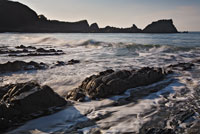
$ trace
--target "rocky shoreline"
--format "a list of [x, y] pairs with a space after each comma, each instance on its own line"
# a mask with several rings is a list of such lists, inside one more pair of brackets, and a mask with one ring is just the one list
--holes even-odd
[[[153, 68], [145, 67], [140, 69], [132, 70], [118, 70], [120, 71], [109, 70], [103, 71], [96, 75], [93, 75], [85, 79], [80, 86], [70, 91], [66, 95], [60, 96], [54, 92], [52, 88], [46, 85], [42, 86], [37, 83], [38, 82], [31, 81], [24, 83], [10, 84], [0, 87], [0, 131], [3, 132], [10, 130], [16, 127], [21, 125], [27, 121], [36, 118], [54, 113], [62, 109], [67, 106], [69, 106], [75, 101], [79, 101], [100, 100], [108, 98], [116, 95], [120, 95], [124, 93], [127, 89], [134, 88], [138, 89], [131, 92], [130, 96], [119, 100], [112, 104], [114, 106], [118, 106], [127, 104], [131, 102], [134, 102], [152, 93], [158, 92], [162, 87], [171, 83], [171, 81], [164, 84], [162, 83], [156, 86], [147, 88], [144, 86], [149, 87], [146, 85], [151, 85], [164, 79], [170, 74], [174, 74], [178, 71], [183, 71], [190, 70], [200, 61], [196, 60], [189, 63], [179, 63], [167, 66], [162, 68], [154, 67]], [[187, 131], [190, 134], [194, 134], [199, 131], [199, 127], [200, 121], [193, 119], [196, 114], [200, 114], [199, 108], [199, 93], [200, 95], [199, 88], [195, 88], [195, 98], [190, 98], [186, 100], [182, 101], [175, 100], [171, 101], [174, 103], [173, 107], [166, 107], [166, 105], [170, 100], [166, 99], [166, 101], [162, 102], [162, 106], [160, 110], [154, 115], [152, 115], [152, 119], [144, 124], [140, 130], [140, 134], [173, 134], [182, 133]], [[23, 65], [23, 66], [15, 66], [19, 68], [15, 70], [5, 67], [7, 72], [11, 71], [21, 70], [25, 70], [24, 65], [28, 65], [34, 66], [34, 69], [44, 69], [44, 64], [40, 64], [33, 62], [28, 63], [21, 61], [22, 62], [17, 61], [12, 63], [8, 62], [5, 66], [8, 64], [15, 64], [19, 63]], [[190, 125], [185, 128], [178, 126], [186, 121], [188, 121]], [[80, 63], [76, 60], [72, 60], [66, 63], [70, 65], [73, 63]], [[59, 65], [64, 65], [66, 64], [60, 61]], [[99, 129], [94, 131], [101, 133]], [[144, 87], [142, 91], [139, 87]], [[168, 128], [167, 129], [167, 125], [172, 127]], [[1, 71], [2, 74], [2, 68]]]
[[28, 120], [34, 119], [34, 118], [43, 116], [54, 113], [56, 111], [58, 111], [58, 107], [62, 107], [67, 105], [68, 103], [65, 99], [61, 97], [57, 94], [48, 86], [40, 86], [38, 83], [34, 82], [28, 82], [26, 83], [10, 84], [3, 87], [0, 87], [1, 96], [0, 107], [0, 118], [1, 116], [0, 123], [0, 131], [4, 131], [8, 129], [14, 128], [14, 126], [18, 126], [24, 122]]
[[12, 73], [20, 71], [27, 71], [38, 70], [42, 70], [51, 68], [51, 69], [59, 66], [72, 65], [80, 63], [80, 62], [81, 61], [72, 59], [67, 62], [62, 61], [58, 61], [55, 63], [52, 64], [54, 65], [50, 65], [43, 63], [44, 62], [39, 63], [32, 61], [28, 62], [20, 61], [9, 62], [2, 64], [0, 64], [0, 74], [8, 73]]

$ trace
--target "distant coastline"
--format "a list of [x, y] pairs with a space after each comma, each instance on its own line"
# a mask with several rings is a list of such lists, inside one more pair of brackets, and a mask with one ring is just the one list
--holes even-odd
[[[76, 22], [64, 22], [56, 20], [49, 20], [43, 15], [39, 15], [33, 10], [27, 6], [21, 3], [5, 0], [0, 0], [0, 15], [1, 19], [0, 24], [0, 33], [8, 32], [27, 33], [179, 33], [177, 29], [173, 23], [173, 19], [166, 19], [160, 20], [153, 22], [147, 26], [143, 29], [138, 28], [134, 23], [132, 27], [124, 28], [120, 28], [109, 26], [107, 26], [103, 28], [99, 28], [98, 24], [94, 23], [90, 25], [88, 24], [87, 20], [83, 20]], [[187, 33], [187, 31], [186, 31], [182, 33]]]

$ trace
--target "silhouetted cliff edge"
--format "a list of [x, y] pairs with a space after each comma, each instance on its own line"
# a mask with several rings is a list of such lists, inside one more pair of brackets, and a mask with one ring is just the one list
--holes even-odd
[[55, 20], [49, 20], [43, 15], [38, 15], [35, 11], [31, 9], [27, 6], [20, 3], [6, 0], [0, 0], [0, 32], [20, 32], [41, 33], [176, 33], [178, 32], [171, 19], [169, 20], [160, 20], [149, 25], [143, 30], [139, 29], [134, 23], [132, 27], [126, 28], [119, 28], [115, 27], [107, 26], [104, 28], [99, 28], [98, 24], [96, 22], [89, 26], [87, 20], [84, 20], [76, 22], [63, 22]]
[[143, 32], [148, 33], [176, 33], [178, 32], [176, 28], [173, 23], [172, 19], [168, 20], [161, 20], [154, 22], [151, 23], [151, 24], [144, 28]]

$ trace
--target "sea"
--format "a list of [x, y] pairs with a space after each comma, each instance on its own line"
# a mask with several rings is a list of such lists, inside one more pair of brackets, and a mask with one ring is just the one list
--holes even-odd
[[[190, 62], [197, 59], [200, 59], [200, 32], [191, 32], [187, 33], [165, 34], [145, 34], [137, 33], [126, 34], [117, 33], [113, 34], [109, 33], [44, 33], [40, 34], [36, 33], [0, 33], [0, 48], [5, 47], [12, 49], [19, 45], [39, 47], [50, 49], [51, 48], [65, 51], [64, 55], [51, 56], [17, 57], [11, 57], [1, 54], [0, 57], [0, 64], [10, 61], [14, 61], [18, 60], [23, 61], [29, 61], [42, 62], [51, 65], [58, 61], [62, 61], [66, 62], [72, 59], [76, 60], [80, 60], [80, 63], [72, 65], [62, 66], [45, 70], [31, 71], [2, 74], [0, 76], [0, 86], [12, 83], [26, 82], [32, 80], [36, 81], [42, 85], [48, 85], [61, 96], [65, 94], [69, 91], [79, 86], [83, 80], [87, 77], [109, 69], [118, 70], [127, 69], [125, 70], [138, 69], [144, 67], [165, 67], [171, 64], [174, 64], [182, 62]], [[179, 93], [185, 88], [190, 90], [183, 95], [176, 96], [176, 100], [183, 100], [192, 95], [194, 88], [200, 85], [200, 65], [196, 65], [194, 70], [190, 71], [183, 71], [178, 73], [174, 76], [170, 76], [162, 81], [149, 86], [141, 87], [139, 88], [145, 88], [172, 81], [172, 82], [155, 93], [149, 94], [136, 103], [134, 102], [118, 106], [112, 106], [113, 102], [127, 97], [132, 89], [127, 90], [124, 94], [101, 100], [96, 100], [85, 102], [74, 102], [73, 106], [68, 107], [52, 115], [38, 118], [30, 121], [8, 133], [45, 133], [77, 133], [90, 134], [92, 129], [100, 129], [101, 133], [110, 134], [133, 133], [138, 133], [143, 124], [151, 120], [150, 118], [160, 107], [160, 102], [167, 98], [163, 94], [167, 92], [169, 101], [166, 105], [173, 105], [171, 100], [175, 94]], [[152, 106], [153, 107], [159, 108], [152, 111]], [[144, 115], [145, 111], [150, 111], [149, 113]], [[90, 123], [91, 120], [96, 123]], [[94, 120], [97, 118], [101, 118], [98, 120]]]

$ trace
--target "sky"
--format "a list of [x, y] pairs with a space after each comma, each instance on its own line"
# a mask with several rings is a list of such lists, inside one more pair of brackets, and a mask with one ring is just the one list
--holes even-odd
[[138, 27], [142, 29], [153, 21], [156, 21], [160, 19], [172, 19], [175, 25], [179, 31], [200, 31], [200, 0], [15, 0], [27, 5], [39, 14], [45, 15], [48, 19], [65, 21], [72, 22], [82, 20], [88, 20], [89, 24], [91, 24], [95, 22], [98, 23], [99, 27], [104, 27], [108, 25], [118, 27], [131, 27], [134, 23]]

